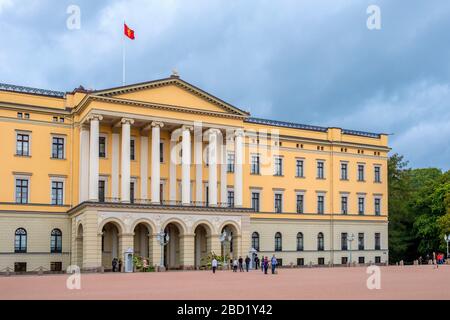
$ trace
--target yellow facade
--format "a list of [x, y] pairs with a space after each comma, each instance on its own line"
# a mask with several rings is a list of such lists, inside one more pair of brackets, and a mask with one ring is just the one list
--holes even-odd
[[[0, 157], [0, 271], [25, 269], [30, 272], [40, 267], [51, 269], [52, 262], [60, 262], [63, 269], [72, 264], [87, 270], [110, 269], [113, 257], [123, 261], [126, 250], [147, 258], [153, 266], [161, 264], [161, 248], [156, 236], [162, 229], [171, 234], [169, 244], [164, 247], [163, 261], [167, 267], [188, 269], [202, 266], [205, 255], [211, 252], [219, 254], [224, 251], [236, 257], [250, 255], [250, 247], [258, 245], [259, 255], [271, 256], [275, 254], [285, 264], [341, 264], [350, 253], [342, 248], [342, 233], [355, 235], [352, 260], [362, 263], [376, 262], [383, 263], [388, 259], [387, 234], [388, 212], [387, 173], [388, 142], [387, 135], [301, 125], [253, 118], [247, 113], [172, 75], [166, 79], [100, 91], [87, 91], [81, 88], [72, 92], [62, 93], [0, 84], [0, 136], [3, 142]], [[200, 166], [196, 161], [195, 132], [188, 131], [201, 125], [201, 134], [209, 133], [218, 139], [218, 160], [222, 160], [220, 138], [226, 146], [226, 155], [235, 154], [234, 172], [224, 173], [228, 163], [217, 162], [207, 165], [204, 157]], [[162, 161], [159, 166], [161, 192], [156, 192], [152, 184], [153, 160], [153, 127], [161, 124]], [[93, 121], [98, 121], [98, 136], [105, 139], [105, 154], [94, 158], [90, 152]], [[130, 143], [134, 143], [134, 157], [128, 165], [122, 159], [129, 154], [122, 149], [125, 122], [130, 125]], [[182, 164], [170, 164], [173, 158], [182, 158], [183, 138], [190, 147], [191, 158], [184, 170]], [[242, 177], [238, 172], [238, 136], [234, 133], [244, 131], [242, 154]], [[120, 183], [128, 180], [134, 183], [134, 197], [128, 198]], [[260, 174], [252, 174], [252, 155], [260, 155]], [[61, 191], [51, 190], [56, 182], [63, 188], [61, 199], [52, 204], [52, 195]], [[27, 199], [17, 191], [17, 180], [26, 180]], [[223, 230], [233, 233], [232, 244], [219, 242]], [[104, 199], [96, 199], [97, 187], [98, 180], [104, 181]], [[282, 173], [277, 177], [274, 173], [276, 156], [282, 159]], [[217, 181], [217, 204], [212, 199], [209, 184]], [[62, 232], [62, 245], [54, 245], [59, 239], [50, 235], [55, 228]], [[210, 141], [205, 135], [201, 144], [201, 151], [207, 154]], [[281, 212], [275, 212], [275, 194], [281, 194]], [[259, 210], [252, 210], [253, 193], [259, 194]], [[61, 142], [58, 160], [54, 156], [54, 138]], [[297, 178], [297, 160], [303, 161], [303, 175]], [[324, 234], [324, 249], [318, 250], [318, 233]], [[303, 195], [302, 211], [298, 213], [297, 195]], [[347, 214], [342, 213], [342, 197], [347, 197]], [[28, 137], [26, 153], [18, 135]], [[359, 235], [364, 234], [364, 248], [357, 248]], [[234, 191], [234, 204], [226, 205], [230, 191]], [[277, 248], [275, 235], [281, 233], [282, 248]], [[323, 163], [323, 178], [318, 178], [318, 162]], [[318, 212], [319, 196], [323, 197], [324, 212]], [[342, 179], [342, 163], [347, 165], [347, 179]], [[179, 129], [190, 136], [173, 137]], [[19, 229], [26, 229], [26, 238], [15, 233]], [[297, 236], [303, 234], [302, 247], [298, 248]], [[363, 166], [363, 179], [358, 180], [359, 166]], [[212, 164], [216, 169], [215, 177], [210, 175]], [[375, 167], [379, 174], [379, 181], [375, 181]], [[379, 244], [375, 244], [375, 234], [379, 235]], [[189, 191], [181, 189], [183, 184], [190, 187]], [[157, 203], [151, 198], [160, 193]], [[360, 199], [364, 199], [362, 213]], [[201, 199], [196, 197], [201, 189]]]

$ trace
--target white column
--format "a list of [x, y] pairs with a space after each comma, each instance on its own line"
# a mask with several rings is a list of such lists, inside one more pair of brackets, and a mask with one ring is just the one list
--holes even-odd
[[99, 169], [99, 123], [104, 117], [97, 115], [92, 115], [90, 118], [90, 140], [89, 163], [89, 201], [98, 201], [98, 191]]
[[218, 203], [217, 198], [217, 141], [218, 129], [210, 129], [209, 132], [209, 179], [208, 183], [209, 187], [209, 206], [217, 206]]
[[148, 149], [149, 140], [148, 136], [141, 135], [140, 152], [140, 187], [140, 197], [143, 201], [148, 199]]
[[160, 131], [164, 124], [160, 122], [154, 122], [150, 125], [152, 125], [152, 153], [151, 158], [152, 156], [151, 167], [151, 199], [152, 203], [157, 204], [161, 203], [160, 194], [160, 151]]
[[191, 190], [190, 186], [191, 182], [190, 180], [191, 162], [191, 132], [193, 128], [189, 126], [183, 126], [182, 131], [182, 205], [190, 205], [191, 199]]
[[221, 162], [220, 187], [221, 203], [226, 203], [227, 201], [227, 186], [228, 188], [227, 179], [227, 150], [225, 141], [226, 137], [222, 136], [222, 137], [219, 142], [220, 153], [221, 159], [220, 164]]
[[169, 171], [169, 200], [173, 203], [171, 204], [175, 204], [176, 200], [176, 194], [177, 172], [177, 155], [175, 154], [177, 150], [177, 142], [172, 140], [170, 142], [170, 157], [169, 162], [170, 160]]
[[243, 144], [244, 134], [243, 130], [237, 130], [235, 133], [235, 191], [235, 207], [243, 207], [243, 161], [244, 155]]
[[121, 202], [128, 203], [130, 202], [130, 156], [131, 124], [133, 124], [135, 120], [123, 118], [121, 122], [122, 124], [122, 150], [121, 159]]
[[120, 157], [119, 153], [120, 147], [120, 135], [117, 133], [113, 133], [112, 136], [112, 148], [111, 152], [112, 164], [111, 189], [111, 197], [115, 200], [119, 198], [119, 161]]
[[203, 134], [201, 125], [194, 127], [194, 151], [196, 179], [196, 188], [195, 201], [199, 203], [203, 201]]
[[80, 157], [79, 180], [79, 202], [81, 203], [89, 199], [89, 158], [90, 160], [89, 151], [89, 130], [81, 124], [80, 129]]

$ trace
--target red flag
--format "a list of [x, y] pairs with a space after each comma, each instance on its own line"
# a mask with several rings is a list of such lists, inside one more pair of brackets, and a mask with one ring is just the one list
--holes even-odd
[[134, 40], [135, 38], [135, 34], [134, 30], [131, 29], [127, 26], [128, 25], [124, 23], [124, 31], [125, 37], [126, 35], [129, 39]]

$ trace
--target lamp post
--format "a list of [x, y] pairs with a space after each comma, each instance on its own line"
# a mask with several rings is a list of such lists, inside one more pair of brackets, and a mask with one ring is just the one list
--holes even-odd
[[232, 238], [231, 234], [228, 234], [225, 230], [219, 237], [219, 239], [222, 245], [223, 251], [223, 265], [225, 269], [226, 263], [227, 265], [226, 261], [225, 248], [225, 243], [226, 241], [231, 242]]
[[166, 234], [162, 229], [157, 235], [157, 240], [159, 241], [161, 248], [161, 254], [160, 265], [160, 269], [164, 269], [165, 268], [164, 263], [164, 248], [169, 242], [170, 238], [168, 233]]
[[444, 239], [447, 245], [447, 260], [449, 257], [449, 249], [450, 235], [446, 235], [445, 234]]
[[353, 261], [352, 260], [352, 242], [354, 241], [355, 237], [353, 233], [352, 233], [348, 236], [349, 248], [350, 264], [351, 267]]

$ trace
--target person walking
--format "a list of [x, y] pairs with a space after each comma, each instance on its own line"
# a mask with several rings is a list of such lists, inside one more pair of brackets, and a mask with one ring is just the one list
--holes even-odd
[[233, 263], [233, 272], [237, 272], [238, 266], [238, 261], [236, 258]]
[[112, 263], [112, 272], [116, 272], [117, 264], [117, 259], [115, 258], [113, 258]]
[[245, 260], [246, 272], [249, 272], [249, 269], [251, 260], [248, 255]]
[[218, 266], [218, 262], [216, 258], [217, 257], [214, 257], [211, 263], [212, 267], [213, 274], [217, 273], [216, 272], [217, 266]]
[[275, 274], [277, 263], [278, 265], [278, 262], [275, 256], [274, 254], [271, 260], [271, 264], [272, 274]]
[[268, 270], [269, 264], [269, 260], [267, 256], [264, 259], [263, 266], [264, 272], [266, 275]]
[[265, 258], [266, 257], [262, 256], [261, 260], [260, 264], [261, 262], [261, 271], [264, 272], [264, 268]]
[[240, 272], [244, 272], [243, 266], [243, 262], [244, 262], [242, 257], [240, 256], [238, 261], [239, 265], [239, 270]]
[[259, 258], [256, 254], [254, 259], [255, 265], [255, 270], [259, 269], [259, 261], [260, 263]]

